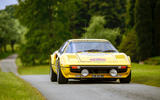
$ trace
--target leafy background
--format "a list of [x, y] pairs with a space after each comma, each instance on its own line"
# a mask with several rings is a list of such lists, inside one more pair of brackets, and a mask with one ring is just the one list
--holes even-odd
[[67, 40], [73, 38], [102, 38], [110, 40], [119, 50], [119, 51], [127, 53], [132, 59], [132, 61], [143, 61], [152, 57], [160, 56], [160, 12], [159, 14], [160, 6], [160, 0], [93, 0], [32, 0], [18, 0], [18, 5], [7, 6], [6, 9], [0, 11], [0, 54], [7, 52], [8, 45], [10, 45], [12, 51], [14, 52], [15, 44], [18, 44], [18, 50], [19, 56], [24, 65], [31, 65], [48, 63], [49, 55], [59, 48], [62, 43]]

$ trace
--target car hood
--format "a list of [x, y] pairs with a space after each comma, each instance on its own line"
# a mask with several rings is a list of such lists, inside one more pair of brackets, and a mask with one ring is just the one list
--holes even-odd
[[130, 65], [130, 61], [128, 56], [126, 54], [122, 53], [90, 53], [84, 52], [86, 53], [64, 53], [62, 56], [62, 62], [67, 64], [74, 65]]

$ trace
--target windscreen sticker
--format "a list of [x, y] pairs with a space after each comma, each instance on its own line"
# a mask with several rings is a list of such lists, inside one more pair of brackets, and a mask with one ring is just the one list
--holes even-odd
[[92, 61], [104, 61], [102, 62], [106, 61], [106, 59], [100, 58], [93, 58], [89, 60]]
[[94, 56], [102, 56], [107, 55], [109, 54], [103, 53], [81, 53], [81, 55]]

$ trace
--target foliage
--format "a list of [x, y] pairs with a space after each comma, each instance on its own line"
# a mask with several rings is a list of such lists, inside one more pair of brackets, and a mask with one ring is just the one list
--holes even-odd
[[152, 57], [145, 60], [144, 62], [145, 64], [156, 65], [160, 65], [160, 56], [155, 56], [157, 57]]
[[136, 22], [135, 27], [136, 31], [138, 38], [137, 36], [138, 48], [137, 46], [138, 52], [139, 57], [140, 55], [140, 60], [143, 60], [151, 56], [152, 52], [152, 47], [148, 47], [152, 45], [152, 10], [150, 5], [150, 1], [148, 0], [149, 1], [143, 0], [137, 0], [135, 7], [135, 16], [136, 16], [135, 18]]
[[119, 48], [120, 51], [125, 53], [129, 56], [130, 56], [132, 61], [137, 61], [138, 59], [137, 50], [136, 46], [138, 46], [136, 44], [137, 38], [136, 34], [134, 30], [131, 31], [126, 34], [128, 35], [124, 35], [124, 36], [120, 45]]
[[16, 20], [12, 19], [8, 13], [4, 11], [1, 11], [0, 14], [0, 45], [1, 45], [0, 49], [2, 53], [2, 47], [4, 47], [4, 51], [6, 51], [6, 46], [7, 44], [11, 44], [11, 46], [15, 44], [15, 43], [19, 38], [19, 36], [17, 26], [18, 26]]
[[151, 44], [155, 45], [152, 47], [154, 47], [152, 52], [153, 54], [153, 56], [160, 56], [160, 12], [159, 14], [160, 6], [160, 0], [153, 0], [152, 3], [153, 1], [152, 5], [153, 3], [152, 7], [153, 5], [152, 9], [155, 11], [151, 13], [153, 13], [153, 27], [152, 25], [153, 29], [153, 33], [151, 33], [155, 35], [154, 36], [152, 40], [155, 41]]
[[59, 48], [62, 43], [68, 39], [73, 38], [79, 38], [83, 37], [92, 38], [104, 38], [109, 40], [117, 46], [120, 44], [120, 50], [127, 53], [134, 61], [147, 59], [148, 57], [160, 55], [160, 32], [159, 27], [160, 23], [159, 21], [160, 15], [159, 11], [160, 5], [160, 0], [147, 0], [149, 1], [141, 0], [18, 0], [20, 5], [13, 6], [17, 8], [14, 10], [9, 7], [5, 10], [12, 13], [13, 18], [14, 13], [22, 25], [26, 26], [26, 29], [22, 29], [21, 33], [27, 32], [23, 36], [23, 41], [26, 41], [21, 44], [19, 55], [21, 59], [24, 64], [38, 64], [47, 62], [50, 54], [55, 50]]
[[71, 30], [71, 24], [75, 22], [72, 20], [75, 20], [72, 16], [77, 14], [77, 7], [74, 5], [79, 4], [77, 0], [71, 0], [67, 1], [63, 0], [61, 2], [54, 0], [48, 0], [50, 1], [42, 0], [33, 0], [35, 1], [29, 0], [24, 0], [26, 1], [19, 0], [19, 5], [17, 6], [16, 15], [20, 22], [28, 28], [28, 31], [25, 36], [26, 42], [26, 43], [21, 45], [21, 49], [20, 54], [19, 52], [20, 57], [25, 64], [31, 64], [46, 63], [46, 59], [48, 59], [50, 54], [55, 50], [66, 40], [77, 35], [74, 35], [75, 30]]
[[5, 58], [14, 53], [10, 51], [6, 51], [8, 52], [4, 52], [0, 53], [0, 60]]
[[7, 51], [6, 47], [9, 43], [12, 49], [12, 52], [14, 52], [14, 45], [19, 42], [20, 42], [20, 37], [23, 32], [23, 25], [22, 27], [17, 19], [16, 20], [14, 16], [15, 6], [13, 5], [9, 6], [7, 6], [6, 9], [0, 11], [0, 52], [3, 53], [1, 52], [5, 52]]
[[138, 59], [143, 60], [144, 60], [152, 56], [160, 56], [159, 48], [160, 46], [160, 35], [159, 28], [158, 28], [160, 25], [159, 21], [160, 15], [158, 11], [158, 10], [160, 7], [160, 5], [159, 0], [147, 0], [149, 1], [143, 0], [137, 0], [135, 6], [135, 30], [138, 37], [137, 36], [137, 41], [138, 47], [137, 45], [138, 54], [140, 58]]
[[[159, 27], [160, 23], [158, 19], [160, 18], [159, 16], [158, 10], [160, 6], [159, 1], [155, 0], [149, 0], [145, 2], [145, 0], [128, 0], [127, 7], [126, 27], [126, 31], [123, 37], [127, 37], [125, 38], [127, 39], [123, 39], [120, 46], [120, 50], [125, 51], [123, 52], [127, 51], [125, 49], [127, 48], [124, 44], [131, 43], [128, 41], [129, 42], [125, 43], [127, 41], [125, 40], [130, 40], [131, 38], [125, 36], [129, 36], [132, 37], [131, 35], [127, 35], [132, 33], [133, 30], [136, 35], [136, 38], [138, 39], [133, 39], [131, 40], [135, 40], [134, 43], [132, 42], [133, 43], [135, 47], [134, 49], [129, 47], [128, 47], [127, 54], [132, 55], [131, 57], [132, 57], [134, 61], [141, 60], [139, 61], [144, 60], [150, 57], [157, 56], [159, 56], [160, 51], [159, 46], [160, 48], [159, 36], [160, 38]], [[128, 53], [128, 51], [135, 51], [137, 52], [132, 52]], [[130, 38], [128, 39], [126, 38]], [[131, 53], [133, 54], [130, 54]]]
[[102, 39], [100, 38], [107, 39], [113, 43], [114, 45], [115, 43], [115, 41], [117, 37], [120, 33], [119, 29], [118, 28], [114, 29], [104, 28], [105, 22], [106, 24], [104, 17], [100, 16], [95, 16], [91, 18], [90, 24], [88, 28], [86, 28], [86, 33], [82, 35], [84, 36], [81, 38], [97, 38]]
[[123, 20], [122, 14], [123, 15], [125, 13], [124, 8], [125, 8], [124, 5], [126, 1], [127, 0], [93, 0], [95, 1], [89, 0], [90, 1], [89, 4], [89, 8], [88, 12], [93, 16], [104, 16], [104, 17], [106, 21], [105, 27], [110, 28], [115, 28], [119, 27], [124, 23], [121, 23], [121, 18], [120, 20], [121, 16]]
[[135, 4], [136, 0], [128, 0], [127, 5], [127, 10], [126, 14], [127, 12], [126, 21], [126, 31], [130, 30], [134, 27], [135, 21], [135, 15], [134, 17], [135, 11]]
[[[28, 64], [32, 64], [45, 63], [47, 60], [49, 56], [54, 50], [58, 49], [61, 44], [65, 41], [70, 38], [80, 38], [86, 32], [85, 27], [88, 27], [91, 16], [93, 16], [98, 15], [103, 16], [106, 21], [106, 23], [102, 26], [106, 28], [102, 34], [105, 35], [105, 38], [111, 38], [109, 36], [113, 36], [113, 38], [114, 39], [110, 40], [115, 42], [115, 39], [121, 30], [116, 27], [120, 27], [124, 26], [125, 10], [125, 6], [126, 0], [93, 0], [95, 1], [89, 0], [60, 0], [62, 1], [56, 0], [23, 0], [19, 0], [19, 5], [16, 6], [16, 17], [20, 20], [21, 24], [28, 28], [25, 37], [26, 42], [21, 45], [21, 50], [19, 53], [19, 55], [23, 63]], [[104, 34], [110, 34], [108, 37]], [[112, 30], [108, 28], [112, 28], [114, 30]]]
[[159, 74], [160, 70], [160, 65], [155, 65], [141, 64], [132, 63], [132, 82], [137, 83], [149, 85], [154, 86], [160, 87], [160, 72]]
[[[87, 27], [88, 26], [91, 15], [92, 14], [87, 13], [89, 12], [89, 5], [91, 2], [91, 0], [69, 0], [73, 2], [72, 3], [68, 5], [71, 5], [72, 12], [70, 13], [72, 13], [70, 17], [70, 25], [69, 23], [70, 30], [69, 30], [71, 33], [71, 38], [80, 38], [85, 31], [84, 27]], [[73, 10], [74, 8], [74, 12]]]

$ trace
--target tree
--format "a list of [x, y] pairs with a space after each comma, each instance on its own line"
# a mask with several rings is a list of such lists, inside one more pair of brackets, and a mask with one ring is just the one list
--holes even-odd
[[104, 16], [106, 21], [105, 27], [108, 28], [116, 28], [121, 26], [121, 22], [118, 16], [118, 11], [116, 7], [117, 7], [118, 1], [119, 0], [95, 0], [90, 3], [90, 8], [89, 13], [93, 16], [98, 15], [96, 16], [100, 15], [98, 16]]
[[138, 48], [137, 46], [139, 58], [140, 60], [144, 60], [149, 57], [151, 56], [152, 52], [152, 36], [153, 38], [152, 31], [152, 13], [151, 4], [150, 0], [137, 0], [135, 6], [135, 28], [137, 36], [137, 40]]
[[152, 11], [153, 17], [152, 16], [153, 22], [153, 35], [154, 33], [153, 42], [154, 47], [153, 50], [153, 56], [160, 56], [160, 12], [159, 14], [160, 6], [160, 0], [153, 0], [152, 3], [153, 1], [152, 5], [152, 9], [153, 13]]
[[141, 0], [136, 0], [135, 11], [135, 27], [137, 35], [138, 41], [137, 40], [138, 47], [138, 51], [140, 59], [140, 60], [144, 60], [148, 58], [148, 57], [155, 56], [159, 56], [160, 54], [159, 50], [160, 44], [160, 29], [159, 31], [160, 22], [159, 20], [160, 16], [158, 10], [159, 12], [160, 5], [158, 0], [147, 0], [149, 1]]
[[136, 49], [137, 45], [137, 36], [134, 29], [130, 30], [126, 35], [123, 35], [123, 38], [121, 43], [119, 47], [119, 49], [121, 52], [125, 52], [128, 56], [130, 56], [132, 61], [138, 61], [137, 47]]
[[[122, 0], [67, 0], [19, 0], [19, 5], [16, 6], [16, 17], [18, 18], [22, 25], [23, 25], [28, 28], [26, 29], [28, 30], [25, 36], [25, 40], [26, 40], [25, 44], [22, 44], [22, 49], [23, 47], [25, 48], [21, 50], [20, 54], [22, 58], [25, 52], [29, 53], [26, 56], [27, 59], [30, 54], [30, 61], [25, 61], [29, 64], [28, 62], [31, 62], [31, 64], [40, 63], [46, 62], [48, 58], [50, 53], [51, 53], [55, 50], [65, 41], [70, 38], [78, 38], [82, 36], [86, 32], [85, 27], [88, 27], [91, 16], [97, 15], [104, 16], [104, 18], [106, 22], [103, 26], [105, 29], [106, 34], [111, 34], [108, 32], [115, 33], [119, 33], [119, 29], [114, 29], [118, 27], [122, 27], [124, 23], [125, 22], [120, 19], [123, 19], [125, 15], [125, 10], [123, 10], [125, 7], [125, 1], [127, 0], [120, 1]], [[26, 50], [29, 48], [35, 48], [31, 50]]]
[[86, 28], [86, 33], [82, 35], [84, 36], [81, 38], [94, 38], [107, 39], [113, 43], [114, 45], [115, 43], [115, 41], [118, 35], [120, 35], [120, 30], [118, 28], [114, 29], [105, 28], [104, 25], [105, 25], [105, 21], [104, 17], [100, 16], [93, 16], [91, 19], [89, 26], [89, 27]]
[[[6, 51], [6, 45], [9, 44], [10, 44], [12, 48], [12, 52], [14, 52], [14, 46], [15, 42], [19, 39], [19, 34], [18, 32], [16, 20], [12, 18], [11, 17], [6, 11], [1, 11], [0, 14], [0, 36], [1, 40], [0, 43], [1, 47], [4, 47], [4, 51]], [[1, 50], [2, 52], [2, 49]]]
[[136, 0], [128, 0], [127, 5], [127, 10], [126, 23], [126, 31], [130, 30], [134, 27], [135, 21], [135, 15], [134, 17], [135, 11], [135, 4]]
[[72, 0], [75, 2], [73, 3], [72, 4], [72, 8], [70, 9], [74, 8], [75, 10], [71, 17], [70, 24], [70, 31], [72, 34], [72, 38], [77, 38], [81, 37], [84, 32], [85, 34], [85, 30], [84, 27], [87, 27], [89, 25], [89, 21], [91, 16], [88, 12], [90, 9], [89, 7], [91, 2], [93, 1], [91, 0]]
[[[50, 54], [55, 50], [65, 41], [70, 38], [71, 38], [72, 35], [77, 33], [72, 33], [75, 32], [71, 30], [72, 23], [76, 23], [73, 17], [77, 12], [77, 8], [75, 5], [78, 0], [67, 0], [69, 1], [63, 0], [59, 1], [59, 0], [34, 0], [28, 0], [22, 1], [24, 0], [19, 0], [19, 5], [17, 6], [16, 15], [17, 17], [23, 25], [27, 27], [28, 30], [25, 36], [26, 42], [25, 44], [22, 44], [22, 49], [23, 48], [20, 52], [20, 56], [22, 60], [25, 53], [28, 53], [25, 58], [30, 58], [28, 61], [24, 60], [23, 59], [24, 63], [29, 64], [46, 63], [47, 59], [48, 59]], [[28, 48], [32, 48], [33, 49], [28, 49]]]

